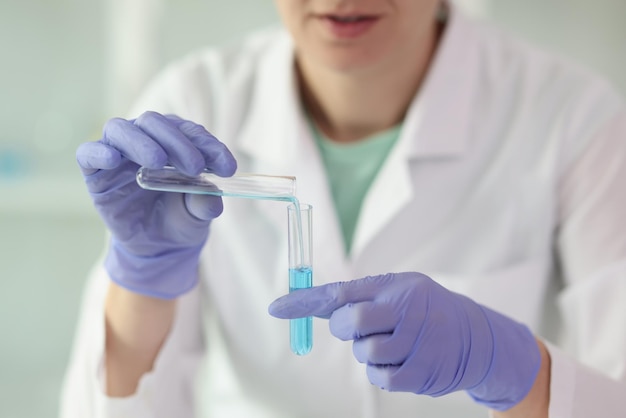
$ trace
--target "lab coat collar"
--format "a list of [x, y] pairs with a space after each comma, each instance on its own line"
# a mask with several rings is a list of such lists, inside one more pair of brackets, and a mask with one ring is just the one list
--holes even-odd
[[[313, 239], [314, 265], [316, 265], [315, 282], [320, 284], [351, 276], [350, 264], [345, 256], [341, 231], [326, 176], [319, 174], [325, 172], [323, 162], [299, 100], [294, 62], [294, 50], [289, 36], [284, 32], [282, 38], [263, 56], [259, 65], [250, 106], [250, 112], [235, 144], [236, 150], [251, 159], [251, 170], [268, 174], [291, 175], [297, 178], [297, 196], [301, 203], [310, 203], [313, 207], [314, 230]], [[273, 202], [257, 201], [258, 207], [275, 226], [286, 233], [286, 210], [277, 210]]]
[[474, 34], [468, 20], [453, 4], [449, 2], [446, 26], [432, 63], [421, 88], [409, 108], [399, 142], [403, 142], [409, 157], [421, 158], [458, 156], [463, 153], [467, 145], [467, 134], [471, 118], [471, 106], [475, 84], [473, 80], [476, 69], [476, 60]]
[[298, 142], [303, 126], [302, 110], [299, 98], [294, 63], [294, 50], [291, 40], [286, 32], [282, 31], [278, 40], [271, 48], [266, 49], [266, 53], [260, 60], [249, 108], [251, 112], [242, 128], [237, 146], [239, 150], [249, 155], [254, 159], [260, 159], [279, 168], [294, 159], [298, 148]]

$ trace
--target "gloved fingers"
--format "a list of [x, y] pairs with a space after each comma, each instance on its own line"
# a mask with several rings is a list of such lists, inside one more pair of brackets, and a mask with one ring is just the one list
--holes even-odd
[[174, 123], [180, 131], [184, 133], [199, 151], [203, 154], [205, 161], [205, 167], [210, 171], [220, 176], [227, 177], [235, 173], [237, 166], [236, 160], [228, 148], [202, 126], [191, 121], [183, 119], [174, 115], [166, 115], [166, 118]]
[[160, 145], [149, 135], [137, 126], [127, 120], [119, 118], [112, 118], [104, 125], [102, 143], [116, 149], [119, 152], [125, 157], [136, 164], [152, 168], [160, 168], [167, 164], [168, 160], [168, 155], [161, 145]]
[[372, 384], [384, 390], [393, 391], [399, 391], [396, 375], [397, 376], [400, 366], [392, 365], [367, 365], [366, 369], [366, 373], [371, 384]]
[[205, 166], [205, 160], [202, 154], [182, 131], [178, 128], [176, 123], [174, 123], [164, 116], [155, 112], [148, 111], [144, 113], [135, 120], [134, 125], [138, 127], [150, 137], [166, 152], [168, 158], [168, 162], [186, 175], [194, 176], [199, 174]]
[[127, 185], [132, 184], [136, 186], [135, 178], [135, 174], [137, 170], [137, 164], [127, 159], [122, 159], [119, 165], [113, 170], [99, 170], [93, 173], [85, 175], [84, 179], [88, 190], [92, 194], [92, 198], [97, 200], [98, 204], [105, 202], [107, 198], [103, 195], [111, 191], [119, 189]]
[[335, 310], [330, 316], [329, 325], [330, 330], [333, 335], [343, 341], [354, 340], [374, 334], [389, 333], [393, 332], [398, 322], [393, 308], [389, 305], [385, 303], [379, 303], [371, 301], [356, 303], [349, 303]]
[[393, 281], [393, 274], [378, 276], [369, 276], [361, 279], [345, 282], [337, 282], [311, 288], [294, 291], [275, 300], [269, 307], [269, 313], [273, 316], [283, 319], [291, 319], [312, 316], [324, 318], [329, 318], [334, 311], [348, 303], [354, 303], [372, 300], [389, 284]]
[[268, 312], [273, 316], [282, 319], [293, 319], [311, 316], [316, 316], [324, 318], [328, 318], [334, 309], [328, 309], [329, 300], [330, 296], [327, 294], [329, 285], [325, 285], [304, 289], [295, 290], [273, 301], [268, 308]]
[[121, 154], [116, 149], [104, 144], [101, 142], [88, 142], [80, 145], [77, 150], [76, 157], [79, 167], [84, 175], [89, 175], [94, 173], [101, 169], [112, 169], [118, 167], [121, 162], [122, 158]]
[[416, 334], [400, 332], [398, 328], [392, 332], [375, 334], [360, 338], [355, 340], [353, 344], [353, 353], [356, 359], [361, 363], [371, 365], [402, 365], [412, 352], [416, 338]]
[[185, 194], [184, 196], [185, 206], [189, 213], [198, 219], [206, 221], [211, 220], [219, 216], [223, 210], [223, 202], [221, 197], [209, 195]]

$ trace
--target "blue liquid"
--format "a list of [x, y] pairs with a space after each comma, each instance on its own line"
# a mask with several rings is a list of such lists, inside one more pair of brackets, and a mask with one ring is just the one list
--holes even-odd
[[[290, 320], [290, 344], [292, 352], [298, 355], [304, 355], [310, 352], [312, 348], [312, 317], [308, 317]], [[290, 292], [294, 290], [308, 288], [312, 286], [312, 268], [307, 266], [289, 270], [289, 282]]]

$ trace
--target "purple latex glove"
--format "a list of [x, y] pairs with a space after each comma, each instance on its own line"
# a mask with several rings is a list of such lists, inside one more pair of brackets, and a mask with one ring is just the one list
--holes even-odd
[[540, 366], [540, 352], [534, 336], [524, 325], [476, 303], [467, 297], [451, 292], [423, 274], [409, 272], [369, 277], [348, 282], [335, 283], [294, 291], [274, 301], [269, 308], [270, 314], [279, 318], [290, 319], [311, 316], [329, 318], [330, 333], [342, 340], [353, 340], [353, 354], [358, 361], [367, 365], [367, 374], [371, 383], [383, 389], [438, 396], [465, 389], [475, 401], [496, 410], [506, 410], [521, 401], [531, 389]]
[[135, 120], [111, 119], [105, 124], [102, 140], [82, 144], [77, 151], [77, 159], [93, 202], [112, 235], [111, 243], [104, 264], [112, 280], [121, 286], [138, 293], [159, 298], [174, 298], [190, 290], [197, 282], [197, 271], [199, 254], [207, 238], [210, 221], [221, 214], [223, 207], [221, 197], [150, 191], [140, 188], [136, 182], [136, 173], [139, 167], [159, 168], [171, 164], [187, 175], [197, 175], [205, 168], [221, 176], [231, 176], [236, 171], [236, 161], [228, 149], [201, 126], [172, 115], [165, 116], [154, 112], [146, 112]]

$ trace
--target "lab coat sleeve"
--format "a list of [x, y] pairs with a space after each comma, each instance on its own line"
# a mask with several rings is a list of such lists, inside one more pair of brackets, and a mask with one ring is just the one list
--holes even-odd
[[565, 285], [557, 300], [562, 322], [562, 331], [558, 344], [549, 345], [552, 364], [551, 371], [550, 418], [571, 418], [597, 416], [608, 418], [624, 417], [626, 386], [626, 282], [626, 195], [624, 187], [626, 183], [626, 109], [622, 109], [601, 126], [579, 156], [564, 170], [559, 187], [559, 229], [557, 233], [557, 247]]
[[[135, 395], [125, 398], [108, 398], [104, 392], [106, 373], [104, 369], [104, 300], [110, 280], [99, 260], [86, 285], [73, 348], [61, 396], [61, 418], [107, 417], [124, 418], [193, 417], [195, 404], [194, 396], [196, 375], [205, 354], [200, 302], [201, 286], [178, 299], [174, 325], [155, 362], [153, 370], [142, 377]], [[212, 125], [215, 78], [221, 63], [215, 52], [208, 51], [187, 57], [168, 66], [151, 80], [128, 113], [129, 118], [136, 117], [145, 111], [150, 110], [166, 114], [176, 114], [201, 124], [210, 129]]]
[[101, 267], [97, 266], [88, 281], [83, 299], [79, 322], [69, 365], [62, 390], [60, 412], [60, 418], [82, 418], [86, 417], [103, 418], [125, 418], [194, 417], [194, 397], [195, 377], [205, 350], [202, 335], [198, 288], [179, 299], [173, 327], [155, 362], [153, 370], [142, 377], [135, 395], [124, 398], [113, 398], [106, 396], [104, 391], [106, 375], [104, 368], [104, 301], [109, 281], [107, 274]]

